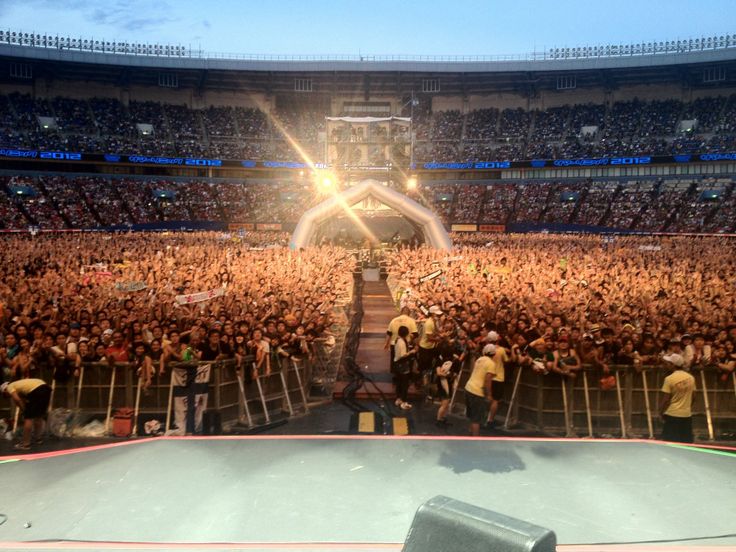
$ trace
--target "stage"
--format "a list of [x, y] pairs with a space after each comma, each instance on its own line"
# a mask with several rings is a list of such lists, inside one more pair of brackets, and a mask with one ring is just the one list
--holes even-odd
[[736, 455], [728, 452], [648, 441], [627, 441], [413, 437], [262, 436], [252, 437], [155, 438], [51, 453], [0, 458], [1, 513], [8, 517], [0, 526], [0, 549], [112, 549], [400, 550], [418, 505], [437, 495], [444, 495], [555, 530], [560, 550], [622, 550], [701, 550], [709, 547], [736, 548]]

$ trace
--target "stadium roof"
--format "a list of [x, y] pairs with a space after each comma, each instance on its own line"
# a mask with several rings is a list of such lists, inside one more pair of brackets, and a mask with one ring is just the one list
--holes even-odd
[[[274, 93], [294, 93], [294, 77], [306, 76], [312, 80], [312, 92], [318, 94], [365, 93], [405, 94], [422, 88], [421, 79], [441, 77], [441, 94], [481, 94], [510, 91], [556, 89], [559, 75], [575, 75], [577, 88], [603, 87], [609, 89], [624, 85], [677, 83], [691, 87], [736, 85], [736, 35], [693, 40], [607, 46], [554, 49], [524, 56], [489, 57], [477, 56], [261, 56], [208, 54], [177, 46], [121, 43], [0, 32], [0, 81], [7, 81], [9, 72], [1, 66], [24, 61], [33, 66], [33, 77], [44, 76], [53, 80], [89, 80], [118, 85], [137, 84], [147, 86], [158, 86], [160, 72], [176, 72], [178, 88], [191, 88]], [[703, 77], [703, 67], [723, 66], [725, 78], [712, 83]]]

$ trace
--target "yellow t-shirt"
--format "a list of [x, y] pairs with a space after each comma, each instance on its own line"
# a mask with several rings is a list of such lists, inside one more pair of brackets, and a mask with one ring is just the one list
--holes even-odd
[[497, 347], [497, 351], [492, 359], [496, 366], [496, 369], [493, 381], [504, 382], [505, 380], [505, 363], [509, 362], [509, 357], [508, 353], [506, 349], [502, 347]]
[[394, 346], [398, 337], [398, 331], [401, 326], [406, 326], [411, 334], [413, 333], [417, 333], [417, 328], [415, 320], [409, 316], [402, 314], [392, 319], [388, 327], [387, 332], [391, 334], [391, 344]]
[[673, 417], [691, 417], [692, 396], [696, 387], [695, 382], [695, 378], [689, 373], [682, 370], [676, 370], [664, 379], [662, 388], [662, 392], [670, 394], [670, 403], [664, 414]]
[[436, 343], [429, 341], [428, 336], [433, 335], [436, 330], [436, 325], [434, 319], [430, 317], [425, 321], [423, 330], [421, 338], [419, 344], [419, 346], [425, 349], [432, 349], [436, 347]]
[[29, 378], [18, 380], [9, 384], [6, 391], [11, 394], [16, 391], [20, 396], [25, 397], [37, 388], [45, 384], [45, 381], [39, 379]]
[[495, 376], [496, 364], [490, 357], [483, 355], [476, 360], [471, 374], [466, 384], [465, 389], [468, 392], [481, 397], [485, 396], [485, 392], [484, 390], [486, 374], [491, 374]]

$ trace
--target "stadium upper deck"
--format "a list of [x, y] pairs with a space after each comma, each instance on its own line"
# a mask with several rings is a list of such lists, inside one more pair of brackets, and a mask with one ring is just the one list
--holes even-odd
[[[577, 88], [603, 87], [608, 89], [627, 85], [677, 83], [697, 88], [703, 85], [735, 85], [736, 79], [736, 35], [651, 43], [551, 49], [527, 55], [491, 56], [319, 56], [312, 55], [272, 56], [234, 54], [209, 54], [179, 46], [120, 43], [5, 31], [0, 31], [0, 73], [7, 81], [11, 64], [22, 62], [32, 65], [32, 75], [62, 80], [85, 80], [120, 85], [158, 85], [158, 73], [163, 70], [176, 72], [179, 88], [255, 91], [267, 93], [294, 92], [294, 75], [304, 74], [313, 79], [311, 92], [331, 94], [360, 91], [366, 94], [404, 94], [411, 91], [421, 91], [423, 77], [443, 78], [438, 93], [467, 95], [497, 92], [533, 92], [545, 89], [557, 90], [559, 74], [573, 73]], [[717, 68], [725, 70], [725, 79], [711, 79], [708, 68]]]

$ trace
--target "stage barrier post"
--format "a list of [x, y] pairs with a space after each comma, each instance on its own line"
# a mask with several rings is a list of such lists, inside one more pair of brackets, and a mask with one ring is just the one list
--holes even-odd
[[506, 418], [504, 422], [504, 429], [508, 429], [510, 424], [509, 423], [513, 406], [514, 405], [521, 376], [522, 368], [518, 366], [514, 385], [511, 397], [508, 406], [507, 411]]
[[649, 397], [648, 382], [645, 368], [641, 372], [643, 387], [647, 420], [649, 439], [653, 439], [654, 437], [653, 424], [652, 419], [650, 402]]
[[704, 371], [700, 370], [701, 381], [702, 387], [707, 425], [708, 429], [709, 440], [712, 441], [714, 440], [714, 431], [711, 412], [705, 375]]
[[627, 433], [626, 429], [622, 398], [620, 382], [618, 371], [614, 371], [614, 375], [616, 386], [617, 398], [621, 430], [622, 438], [627, 438]]
[[105, 424], [105, 434], [109, 435], [110, 431], [110, 422], [112, 411], [112, 406], [114, 390], [115, 383], [116, 377], [116, 362], [111, 365], [112, 370], [108, 400], [106, 417]]
[[143, 377], [141, 373], [138, 378], [133, 418], [132, 436], [137, 436], [137, 420], [139, 413], [140, 401], [142, 382]]
[[590, 402], [589, 389], [587, 375], [586, 371], [583, 368], [582, 373], [584, 390], [584, 394], [586, 409], [586, 414], [588, 430], [588, 435], [591, 439], [593, 437], [592, 416]]

